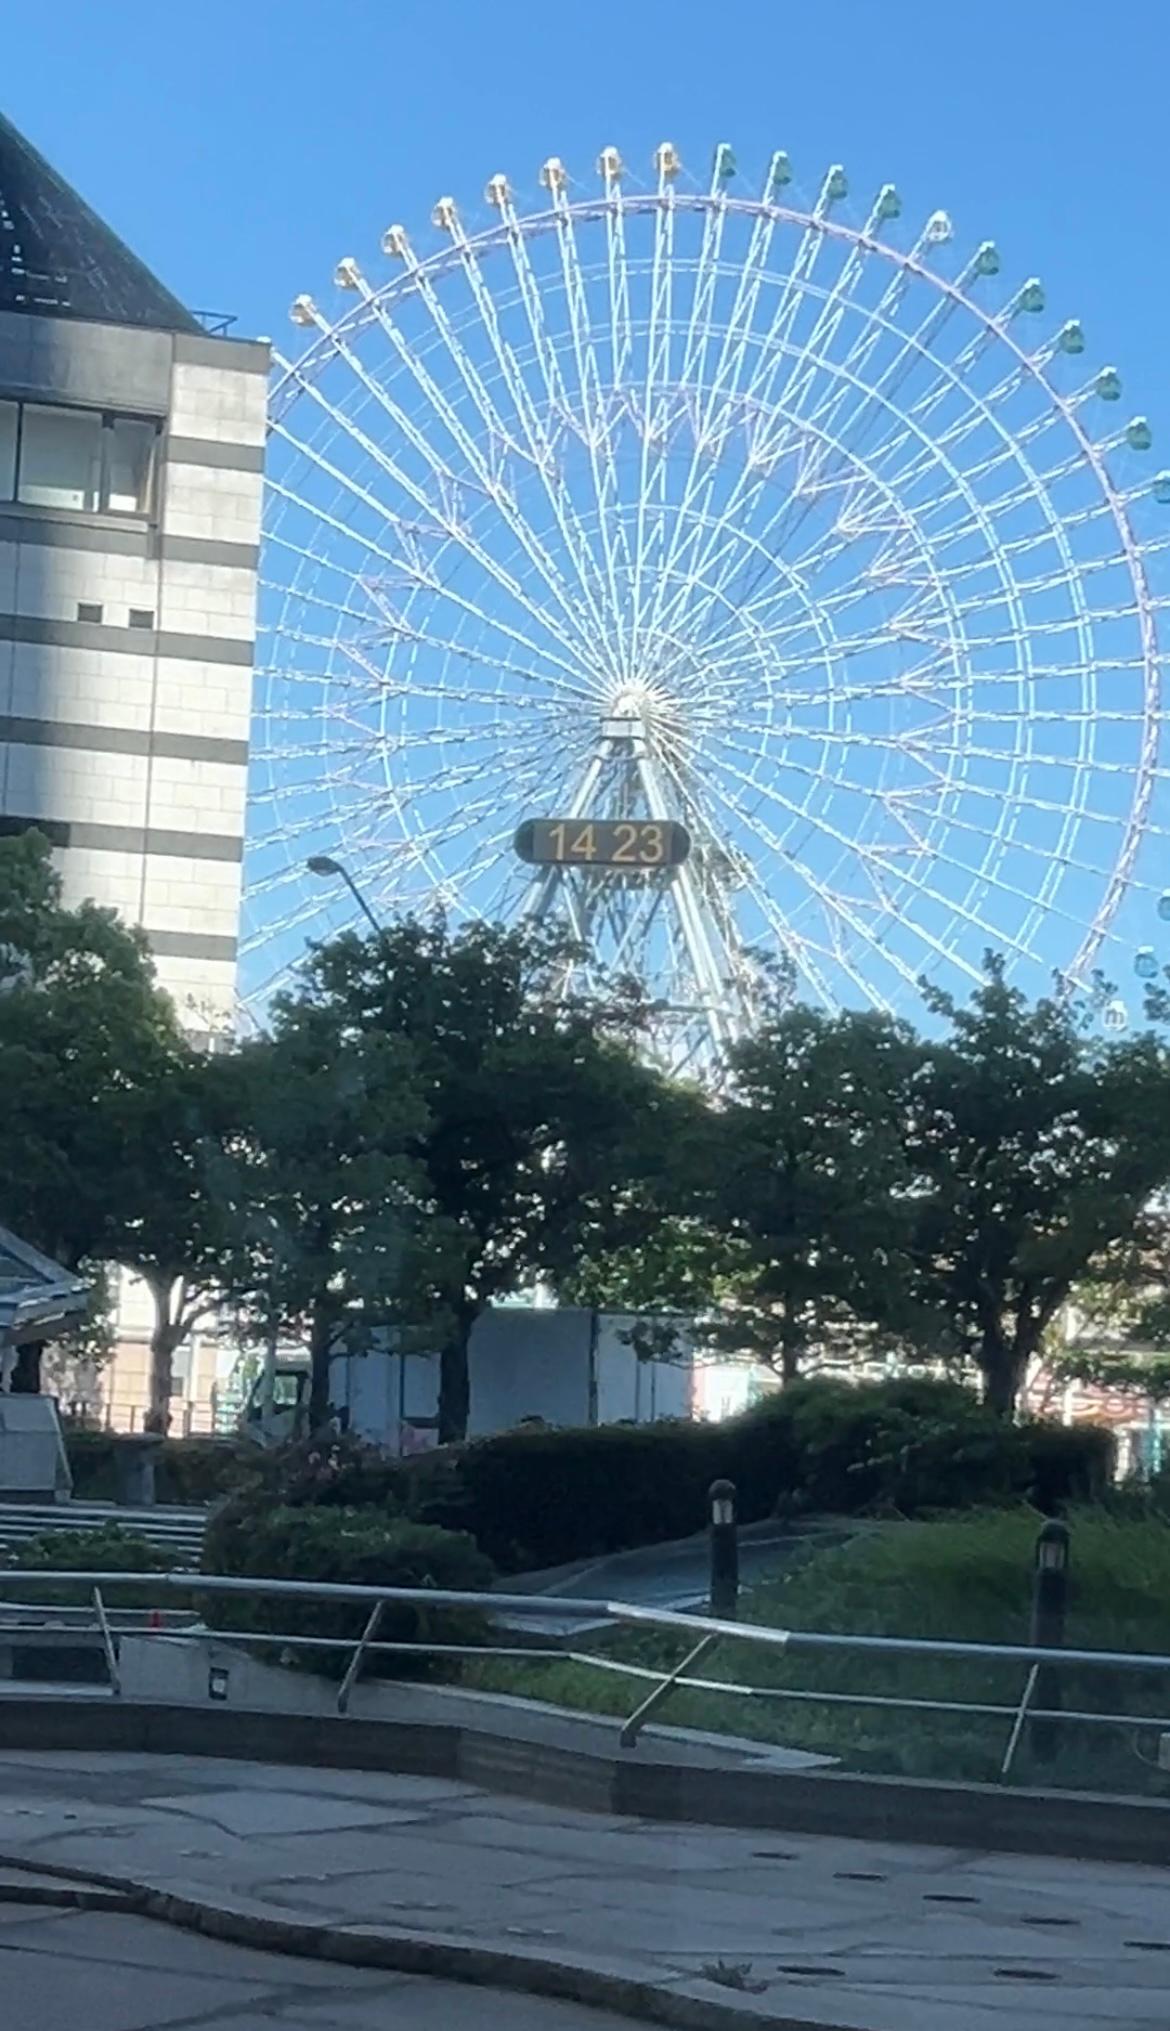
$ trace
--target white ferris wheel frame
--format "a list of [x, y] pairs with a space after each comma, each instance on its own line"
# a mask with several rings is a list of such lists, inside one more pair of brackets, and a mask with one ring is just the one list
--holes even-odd
[[[963, 387], [962, 396], [1003, 442], [992, 463], [1011, 461], [1013, 502], [1035, 501], [1061, 562], [1050, 583], [1066, 588], [1088, 657], [1093, 619], [1066, 529], [1047, 492], [1055, 474], [1034, 469], [1025, 444], [994, 415], [994, 395], [1017, 381], [1033, 383], [1045, 406], [1070, 432], [1071, 460], [1090, 472], [1116, 531], [1116, 556], [1128, 572], [1141, 642], [1141, 748], [1112, 869], [1063, 975], [1070, 986], [1084, 981], [1130, 883], [1152, 814], [1162, 717], [1157, 608], [1126, 494], [1111, 476], [1106, 452], [1120, 439], [1096, 440], [1081, 420], [1081, 398], [1064, 395], [1044, 371], [1059, 341], [1030, 352], [1011, 327], [1036, 285], [1030, 282], [996, 315], [970, 289], [986, 244], [953, 281], [930, 266], [926, 254], [951, 232], [944, 214], [935, 214], [907, 252], [879, 236], [892, 187], [886, 186], [860, 229], [831, 216], [842, 173], [830, 170], [811, 209], [778, 201], [776, 155], [760, 198], [732, 195], [720, 173], [719, 150], [709, 190], [679, 189], [675, 152], [663, 143], [656, 190], [630, 191], [616, 150], [602, 152], [600, 196], [569, 198], [566, 174], [554, 158], [542, 169], [548, 208], [521, 215], [503, 176], [487, 185], [497, 222], [469, 235], [452, 199], [440, 199], [433, 216], [447, 243], [419, 259], [403, 227], [390, 227], [382, 243], [401, 271], [375, 287], [350, 257], [340, 263], [334, 280], [356, 300], [333, 320], [307, 295], [295, 300], [293, 321], [316, 334], [298, 360], [276, 355], [269, 430], [343, 489], [362, 492], [289, 417], [305, 396], [458, 548], [561, 645], [567, 665], [597, 644], [584, 640], [582, 616], [569, 608], [540, 538], [516, 508], [492, 447], [523, 431], [567, 557], [579, 560], [586, 539], [573, 503], [549, 481], [548, 434], [503, 337], [480, 262], [505, 247], [510, 254], [549, 411], [569, 403], [559, 359], [542, 323], [539, 281], [527, 254], [531, 241], [558, 235], [577, 387], [599, 506], [600, 559], [621, 615], [604, 509], [618, 482], [601, 469], [612, 450], [597, 407], [610, 387], [598, 351], [632, 346], [624, 229], [630, 219], [650, 216], [654, 233], [643, 405], [650, 418], [655, 380], [669, 362], [674, 225], [683, 212], [699, 216], [702, 235], [677, 386], [713, 343], [718, 351], [714, 382], [698, 386], [707, 406], [697, 425], [683, 506], [701, 489], [703, 440], [722, 396], [757, 433], [759, 456], [746, 460], [717, 519], [696, 538], [677, 516], [670, 555], [702, 543], [695, 570], [704, 572], [730, 535], [732, 514], [767, 469], [768, 433], [787, 412], [768, 407], [769, 381], [783, 362], [787, 396], [809, 346], [784, 350], [824, 245], [835, 243], [845, 256], [816, 310], [815, 334], [835, 331], [866, 262], [888, 263], [890, 280], [843, 360], [832, 363], [833, 392], [799, 422], [813, 444], [811, 477], [833, 456], [846, 457], [909, 525], [915, 520], [879, 474], [833, 433], [844, 403], [873, 403], [880, 388], [858, 377], [871, 327], [881, 323], [898, 347], [879, 400], [915, 456], [940, 456], [954, 495], [984, 540], [1014, 618], [1005, 638], [1031, 674], [1033, 631], [1018, 603], [1012, 565], [968, 473], [929, 437], [929, 415], [901, 409], [889, 385], [894, 367], [924, 358], [945, 386], [958, 384], [954, 363], [930, 350], [937, 329], [955, 309], [974, 322], [975, 336], [964, 349], [997, 346], [1006, 374], [988, 395]], [[719, 1053], [750, 1025], [754, 993], [753, 961], [737, 940], [733, 909], [701, 867], [683, 865], [650, 905], [671, 910], [693, 985], [691, 1053]], [[680, 814], [679, 789], [636, 712], [619, 707], [600, 723], [595, 749], [582, 764], [567, 817], [589, 813], [605, 763], [622, 755], [647, 811]], [[456, 472], [387, 385], [366, 368], [355, 340], [372, 324], [437, 413], [468, 468]], [[436, 286], [451, 270], [460, 270], [475, 300], [519, 424], [504, 421]], [[642, 432], [639, 537], [623, 669], [610, 674], [628, 681], [645, 618], [666, 629], [681, 598], [663, 569], [653, 607], [643, 610], [641, 523], [656, 480], [652, 432]], [[561, 909], [576, 936], [589, 940], [591, 907], [625, 908], [629, 939], [630, 902], [600, 891], [584, 908], [570, 875], [548, 869], [534, 873], [521, 910], [538, 921]], [[539, 604], [518, 571], [508, 572], [460, 513], [457, 493], [469, 477], [503, 519], [540, 587]], [[402, 334], [392, 313], [407, 296], [422, 302], [459, 377], [460, 408]], [[725, 225], [737, 217], [752, 234], [731, 314], [715, 340], [703, 323], [715, 287]], [[752, 328], [772, 239], [779, 228], [796, 229], [799, 245], [745, 384], [741, 384]], [[602, 334], [589, 319], [577, 231], [603, 225], [612, 323]], [[397, 440], [371, 438], [319, 385], [325, 369], [342, 359]], [[916, 546], [951, 625], [962, 633], [963, 603], [917, 529]], [[909, 332], [891, 321], [902, 290], [913, 281], [934, 292], [928, 314]], [[792, 950], [786, 925], [764, 895], [756, 895], [782, 952]], [[493, 620], [521, 658], [533, 649], [522, 630]], [[434, 491], [424, 492], [395, 442], [426, 467]], [[742, 641], [758, 623], [750, 603], [733, 617]], [[1061, 841], [1071, 843], [1083, 803], [1066, 810]], [[997, 840], [1009, 822], [1006, 800], [986, 837]], [[820, 992], [815, 961], [802, 949], [800, 966]], [[415, 573], [421, 586], [430, 567], [417, 540]], [[1041, 888], [1031, 906], [1049, 908], [1054, 893]], [[978, 923], [968, 904], [954, 901], [955, 915]], [[483, 440], [467, 428], [467, 413], [480, 419]]]

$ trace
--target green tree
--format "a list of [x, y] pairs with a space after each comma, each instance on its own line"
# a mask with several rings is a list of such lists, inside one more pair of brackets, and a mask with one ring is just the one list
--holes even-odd
[[227, 1189], [232, 1170], [223, 1153], [240, 1126], [232, 1115], [240, 1096], [229, 1057], [192, 1048], [176, 1038], [172, 1048], [157, 1057], [150, 1080], [143, 1079], [126, 1097], [124, 1164], [108, 1227], [106, 1246], [113, 1259], [140, 1278], [151, 1299], [150, 1372], [146, 1429], [165, 1434], [170, 1426], [174, 1354], [198, 1323], [214, 1316], [224, 1304], [241, 1243], [244, 1208], [239, 1195]]
[[938, 1319], [954, 1349], [977, 1364], [989, 1404], [1010, 1415], [1029, 1364], [1068, 1293], [1134, 1228], [1155, 1189], [1170, 1176], [1170, 1076], [1165, 1048], [1149, 1035], [1102, 1048], [1087, 1040], [1070, 1008], [1047, 998], [1032, 1006], [1005, 982], [1003, 961], [989, 954], [985, 981], [965, 1008], [937, 990], [928, 992], [928, 1003], [948, 1023], [949, 1033], [924, 1044], [914, 1090], [908, 1151], [916, 1176], [913, 1258], [916, 1293], [924, 1311]]
[[706, 1130], [707, 1154], [697, 1170], [706, 1217], [732, 1247], [725, 1259], [718, 1341], [748, 1347], [790, 1382], [811, 1353], [873, 1345], [876, 1333], [904, 1324], [909, 1311], [910, 1172], [905, 1149], [905, 1123], [916, 1058], [913, 1035], [902, 1025], [876, 1014], [827, 1014], [797, 1005], [774, 1015], [756, 1036], [732, 1050], [729, 1103], [712, 1112]]
[[434, 1206], [425, 1170], [414, 1151], [426, 1134], [428, 1115], [415, 1054], [403, 1036], [348, 1027], [339, 1007], [288, 998], [276, 1012], [272, 1035], [245, 1044], [222, 1064], [222, 1128], [217, 1148], [202, 1162], [208, 1190], [218, 1204], [219, 1238], [228, 1244], [216, 1271], [250, 1335], [266, 1341], [285, 1331], [306, 1339], [311, 1363], [309, 1422], [316, 1431], [329, 1416], [329, 1360], [346, 1345], [365, 1344], [374, 1329], [391, 1328], [404, 1348], [441, 1330], [444, 1297], [460, 1260], [458, 1235]]
[[584, 1259], [595, 1261], [651, 1232], [662, 1213], [656, 1185], [665, 1173], [673, 1107], [667, 1083], [637, 1059], [629, 1044], [638, 1006], [626, 995], [593, 1005], [564, 996], [564, 948], [540, 934], [478, 925], [452, 936], [442, 924], [405, 921], [365, 940], [351, 935], [316, 950], [302, 998], [346, 1036], [402, 1041], [413, 1055], [426, 1117], [406, 1143], [425, 1180], [425, 1200], [452, 1240], [442, 1308], [447, 1322], [440, 1354], [440, 1439], [463, 1437], [469, 1410], [468, 1343], [476, 1318], [493, 1299], [541, 1281], [565, 1289]]
[[1136, 1393], [1155, 1405], [1170, 1401], [1170, 1208], [1160, 1196], [1144, 1208], [1131, 1230], [1099, 1259], [1091, 1281], [1074, 1287], [1071, 1300], [1074, 1329], [1047, 1359], [1047, 1368], [1055, 1376]]
[[[0, 842], [0, 1217], [65, 1266], [111, 1257], [108, 1241], [128, 1175], [127, 1156], [137, 1099], [179, 1043], [172, 1005], [156, 984], [144, 937], [92, 903], [66, 909], [47, 841], [34, 832]], [[39, 1349], [25, 1350], [15, 1382], [33, 1390], [39, 1383]]]

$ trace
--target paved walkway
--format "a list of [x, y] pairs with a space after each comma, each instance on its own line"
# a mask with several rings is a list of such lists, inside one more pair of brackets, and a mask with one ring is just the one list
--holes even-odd
[[498, 2013], [510, 2031], [630, 2031], [629, 2021], [577, 2006], [526, 1996], [487, 1999], [472, 1988], [258, 1952], [203, 1939], [138, 1918], [5, 1907], [0, 1891], [0, 1963], [6, 2022], [22, 2031], [58, 2031], [74, 2023], [89, 2031], [172, 2031], [197, 2024], [199, 2031], [388, 2031], [478, 2031]]
[[877, 2031], [1013, 2031], [1051, 2025], [1062, 2031], [1164, 2031], [1170, 2020], [1170, 1872], [613, 1820], [488, 1795], [438, 1780], [185, 1759], [0, 1753], [0, 1856], [121, 1875], [175, 1894], [307, 1924], [361, 1928], [365, 1941], [390, 1931], [627, 1976], [752, 2017]]

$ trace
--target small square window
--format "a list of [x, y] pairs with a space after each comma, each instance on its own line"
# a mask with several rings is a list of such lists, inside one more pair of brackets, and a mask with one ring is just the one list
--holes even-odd
[[147, 609], [129, 609], [129, 627], [140, 629], [152, 629], [154, 625], [154, 611]]
[[80, 601], [77, 607], [77, 618], [79, 622], [101, 624], [103, 620], [103, 607], [100, 603]]
[[30, 505], [95, 512], [101, 503], [102, 419], [98, 412], [24, 404], [20, 451], [19, 500]]

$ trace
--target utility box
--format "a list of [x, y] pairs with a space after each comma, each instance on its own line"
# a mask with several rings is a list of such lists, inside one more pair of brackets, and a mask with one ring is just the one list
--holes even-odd
[[0, 1393], [0, 1498], [47, 1501], [66, 1500], [72, 1492], [72, 1480], [59, 1423], [55, 1401], [49, 1397]]

